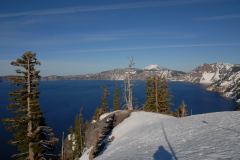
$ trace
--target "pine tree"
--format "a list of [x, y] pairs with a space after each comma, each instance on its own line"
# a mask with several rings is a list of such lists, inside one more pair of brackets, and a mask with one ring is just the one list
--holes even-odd
[[153, 106], [155, 106], [154, 110], [156, 111], [154, 112], [159, 112], [159, 96], [158, 96], [160, 88], [159, 77], [155, 77], [153, 78], [154, 88], [154, 92], [153, 90], [154, 94], [153, 96], [155, 97], [155, 105]]
[[82, 111], [81, 109], [79, 116], [78, 114], [75, 119], [75, 124], [74, 126], [72, 138], [75, 143], [73, 143], [74, 145], [74, 150], [73, 155], [75, 159], [81, 157], [83, 149], [84, 149], [84, 123]]
[[108, 100], [109, 92], [106, 86], [103, 86], [103, 93], [101, 105], [101, 109], [102, 113], [100, 114], [103, 114], [107, 112], [108, 112]]
[[155, 109], [155, 101], [154, 94], [155, 90], [154, 87], [154, 83], [153, 78], [149, 77], [148, 79], [147, 77], [146, 84], [146, 101], [144, 105], [144, 110], [146, 111], [153, 112], [157, 111]]
[[99, 118], [101, 114], [100, 110], [101, 112], [101, 108], [97, 107], [96, 106], [95, 112], [92, 118], [92, 120], [98, 121]]
[[114, 96], [113, 103], [113, 107], [114, 111], [121, 109], [120, 108], [120, 93], [117, 82], [115, 82]]
[[72, 125], [71, 125], [68, 130], [68, 132], [71, 136], [74, 132]]
[[40, 109], [39, 100], [39, 94], [38, 87], [40, 78], [39, 73], [35, 68], [36, 65], [40, 65], [40, 61], [37, 61], [36, 54], [29, 51], [24, 53], [22, 57], [11, 63], [11, 65], [18, 67], [17, 71], [16, 69], [17, 76], [13, 76], [10, 80], [16, 86], [16, 90], [12, 91], [10, 94], [11, 97], [9, 106], [8, 107], [9, 111], [14, 115], [10, 118], [3, 119], [7, 129], [13, 133], [13, 140], [10, 141], [11, 144], [16, 145], [18, 149], [18, 153], [12, 156], [13, 158], [18, 159], [30, 159], [28, 160], [40, 159], [46, 157], [48, 152], [52, 150], [57, 142], [57, 140], [54, 135], [51, 128], [46, 125], [43, 115]]
[[188, 115], [187, 106], [183, 100], [180, 106], [179, 105], [176, 115], [178, 117], [184, 117]]
[[159, 107], [158, 112], [164, 114], [169, 114], [171, 113], [170, 104], [170, 96], [168, 88], [168, 86], [166, 78], [161, 78], [159, 84], [160, 82], [160, 87], [158, 97], [159, 95], [158, 101], [159, 99]]

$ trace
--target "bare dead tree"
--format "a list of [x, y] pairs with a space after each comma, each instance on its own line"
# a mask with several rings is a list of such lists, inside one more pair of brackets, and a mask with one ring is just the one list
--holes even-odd
[[132, 88], [133, 87], [132, 82], [133, 76], [136, 72], [133, 68], [133, 67], [135, 64], [133, 58], [134, 57], [131, 57], [127, 70], [125, 73], [125, 77], [124, 84], [125, 94], [126, 108], [129, 110], [133, 110], [133, 103]]
[[64, 144], [64, 131], [62, 134], [62, 141], [61, 154], [61, 160], [65, 160], [65, 155], [64, 151], [65, 153]]

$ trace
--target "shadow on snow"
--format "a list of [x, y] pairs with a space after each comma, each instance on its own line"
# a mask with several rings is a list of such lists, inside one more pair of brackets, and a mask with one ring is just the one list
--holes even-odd
[[154, 160], [173, 160], [173, 157], [171, 153], [166, 150], [165, 149], [163, 146], [160, 146], [156, 152], [155, 152], [153, 156]]

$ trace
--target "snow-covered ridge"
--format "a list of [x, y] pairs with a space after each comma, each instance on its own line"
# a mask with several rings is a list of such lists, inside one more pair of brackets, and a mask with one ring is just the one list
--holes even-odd
[[205, 64], [201, 65], [195, 69], [191, 72], [190, 72], [187, 80], [193, 82], [199, 83], [210, 84], [215, 82], [224, 77], [230, 72], [231, 72], [234, 65], [233, 64], [223, 63], [214, 63], [212, 64]]
[[229, 64], [225, 63], [215, 63], [211, 64], [204, 64], [198, 67], [188, 74], [187, 81], [198, 83], [207, 84], [209, 85], [208, 90], [210, 91], [214, 91], [222, 93], [225, 97], [233, 98], [234, 99], [238, 102], [240, 102], [240, 65]]
[[[236, 160], [240, 159], [240, 154], [239, 150], [240, 146], [240, 112], [222, 112], [198, 115], [181, 118], [176, 118], [160, 114], [145, 112], [133, 112], [130, 117], [125, 120], [113, 129], [112, 136], [114, 136], [114, 140], [109, 144], [104, 152], [99, 156], [94, 159], [99, 160], [116, 160], [120, 159], [137, 160], [155, 160], [164, 159], [171, 160], [169, 159], [188, 160], [203, 160], [207, 159], [211, 160], [224, 159], [229, 159]], [[82, 156], [81, 160], [87, 160], [89, 149]]]
[[[185, 81], [197, 83], [210, 83], [208, 84], [215, 82], [226, 75], [229, 72], [231, 72], [231, 70], [234, 65], [225, 63], [215, 63], [211, 64], [205, 64], [201, 65], [195, 69], [188, 73], [180, 71], [173, 70], [165, 68], [161, 68], [156, 64], [151, 64], [142, 69], [134, 68], [133, 69], [134, 73], [133, 79], [138, 80], [143, 80], [150, 76], [162, 76], [172, 81]], [[126, 76], [126, 72], [128, 72], [127, 68], [120, 69], [116, 68], [118, 69], [109, 70], [94, 74], [88, 74], [72, 76], [53, 76], [43, 77], [43, 80], [83, 80], [81, 79], [90, 80], [124, 80]]]
[[213, 91], [215, 91], [223, 93], [224, 96], [235, 99], [236, 101], [240, 102], [240, 66], [236, 65], [232, 68], [231, 72], [227, 73], [223, 78], [221, 78], [217, 81], [211, 84], [208, 88], [208, 90]]

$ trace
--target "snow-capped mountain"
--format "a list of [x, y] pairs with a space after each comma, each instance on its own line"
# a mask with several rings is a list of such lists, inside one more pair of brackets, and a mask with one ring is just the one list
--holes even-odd
[[213, 91], [215, 91], [223, 93], [224, 96], [235, 99], [236, 101], [240, 102], [240, 65], [234, 65], [228, 73], [223, 77], [222, 77], [217, 81], [211, 84], [208, 88], [208, 90]]
[[[109, 142], [103, 150], [100, 155], [95, 158], [97, 160], [119, 160], [123, 159], [134, 160], [157, 160], [161, 159], [172, 160], [205, 160], [230, 159], [235, 160], [240, 159], [240, 154], [239, 150], [240, 146], [240, 138], [239, 134], [240, 130], [240, 112], [222, 112], [190, 116], [182, 118], [177, 118], [165, 115], [140, 111], [142, 112], [134, 112], [127, 118], [113, 129], [109, 136]], [[88, 160], [92, 152], [91, 151], [93, 147], [89, 147], [83, 154], [80, 160]]]
[[152, 64], [147, 66], [143, 69], [146, 70], [160, 70], [160, 67], [159, 66], [155, 64]]
[[230, 64], [220, 63], [214, 63], [212, 64], [204, 64], [198, 67], [191, 72], [190, 72], [186, 78], [187, 81], [198, 83], [210, 84], [215, 82], [224, 77], [230, 72], [231, 72], [232, 68], [235, 65]]

